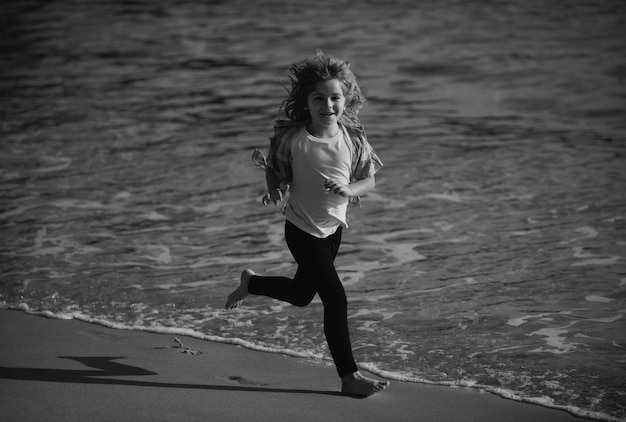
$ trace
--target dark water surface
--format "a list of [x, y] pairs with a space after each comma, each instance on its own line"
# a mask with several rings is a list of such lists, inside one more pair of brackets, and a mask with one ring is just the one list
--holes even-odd
[[349, 295], [351, 327], [357, 360], [364, 367], [389, 378], [476, 387], [514, 399], [530, 401], [605, 420], [625, 420], [626, 398], [626, 304], [626, 87], [626, 7], [624, 1], [354, 1], [350, 2], [118, 1], [9, 1], [0, 7], [0, 306], [128, 328], [176, 332], [329, 362], [321, 325], [321, 302], [300, 310], [275, 301], [252, 298], [237, 312], [222, 311], [225, 298], [246, 266], [262, 273], [290, 274], [295, 270], [282, 238], [282, 217], [276, 209], [260, 206], [264, 176], [248, 162], [254, 147], [266, 147], [291, 64], [313, 55], [316, 47], [350, 61], [368, 101], [361, 114], [372, 144], [386, 165], [377, 178], [377, 188], [360, 209], [352, 208], [337, 265]]

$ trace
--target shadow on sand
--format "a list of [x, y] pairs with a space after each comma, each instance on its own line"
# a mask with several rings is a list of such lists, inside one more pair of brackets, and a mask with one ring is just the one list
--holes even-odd
[[74, 360], [94, 369], [90, 370], [49, 369], [41, 368], [18, 368], [0, 367], [0, 379], [7, 379], [33, 381], [90, 384], [117, 385], [144, 387], [152, 387], [210, 390], [281, 393], [316, 394], [342, 396], [341, 392], [295, 389], [286, 389], [252, 386], [236, 386], [176, 383], [141, 381], [106, 377], [149, 376], [159, 374], [139, 367], [122, 364], [114, 361], [125, 357], [80, 357], [58, 356], [62, 359]]

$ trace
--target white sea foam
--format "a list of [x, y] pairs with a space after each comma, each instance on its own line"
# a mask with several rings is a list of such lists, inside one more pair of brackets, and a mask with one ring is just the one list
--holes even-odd
[[586, 226], [575, 229], [574, 231], [583, 235], [581, 236], [572, 238], [572, 239], [560, 241], [559, 244], [567, 244], [576, 242], [592, 238], [597, 237], [599, 233], [598, 234], [597, 230], [590, 226]]
[[461, 203], [466, 202], [467, 199], [455, 192], [447, 192], [443, 193], [433, 193], [422, 196], [425, 198], [454, 202], [457, 203]]
[[514, 346], [501, 348], [495, 349], [487, 353], [493, 354], [496, 354], [503, 351], [517, 350], [518, 349], [524, 348], [527, 346], [521, 345], [517, 345], [519, 346]]
[[513, 326], [517, 327], [522, 325], [526, 323], [532, 319], [539, 319], [543, 318], [547, 316], [556, 315], [571, 315], [573, 311], [560, 311], [562, 312], [550, 313], [542, 313], [529, 315], [525, 315], [521, 317], [516, 318], [512, 318], [507, 321], [507, 324]]
[[283, 354], [295, 357], [314, 359], [325, 359], [323, 355], [298, 351], [287, 349], [276, 348], [259, 345], [248, 341], [236, 338], [228, 338], [212, 335], [207, 335], [191, 329], [183, 328], [159, 326], [131, 326], [123, 323], [119, 323], [97, 318], [78, 312], [69, 312], [55, 313], [48, 311], [32, 311], [27, 304], [21, 304], [8, 308], [15, 310], [21, 310], [33, 315], [37, 315], [55, 319], [68, 320], [74, 319], [85, 322], [99, 325], [114, 329], [136, 331], [143, 331], [161, 334], [165, 334], [182, 335], [208, 341], [236, 345], [257, 351]]
[[[411, 230], [404, 230], [394, 231], [382, 234], [370, 235], [364, 236], [364, 239], [377, 245], [376, 250], [383, 249], [391, 256], [396, 259], [394, 266], [402, 265], [409, 262], [420, 261], [426, 259], [426, 257], [415, 250], [418, 244], [417, 242], [402, 242], [390, 240], [391, 239], [416, 233], [431, 232], [431, 229], [413, 229]], [[383, 245], [382, 247], [378, 245]]]
[[575, 229], [575, 231], [584, 235], [584, 236], [579, 239], [586, 239], [596, 237], [598, 236], [598, 232], [594, 228], [589, 226], [579, 228]]
[[118, 192], [114, 197], [114, 200], [118, 201], [122, 200], [126, 200], [129, 199], [132, 195], [130, 192], [126, 191], [120, 191], [122, 192]]
[[422, 289], [417, 289], [406, 291], [399, 293], [395, 293], [375, 295], [369, 295], [361, 297], [351, 299], [351, 302], [377, 302], [385, 300], [390, 300], [394, 299], [407, 298], [411, 296], [417, 296], [425, 294], [429, 294], [434, 293], [461, 286], [460, 282], [437, 287]]
[[163, 283], [154, 285], [154, 288], [160, 289], [167, 290], [169, 294], [177, 294], [189, 292], [194, 292], [198, 290], [198, 288], [204, 287], [209, 285], [213, 286], [221, 284], [225, 280], [199, 280], [194, 282], [180, 283]]
[[144, 214], [141, 216], [148, 220], [153, 221], [165, 221], [172, 220], [167, 216], [163, 214], [159, 213], [155, 211], [150, 211]]
[[555, 354], [562, 354], [569, 353], [577, 349], [583, 343], [579, 343], [568, 341], [565, 335], [570, 333], [568, 329], [573, 323], [564, 327], [558, 328], [542, 328], [527, 335], [530, 336], [546, 336], [545, 341], [548, 347], [539, 347], [529, 351], [531, 352], [538, 353], [543, 352], [547, 352]]
[[346, 287], [350, 287], [356, 284], [365, 277], [365, 275], [368, 271], [378, 269], [385, 268], [389, 268], [389, 266], [381, 266], [378, 260], [373, 262], [359, 262], [354, 264], [338, 266], [337, 270], [341, 275], [342, 280], [342, 284]]
[[25, 206], [20, 206], [15, 208], [11, 210], [0, 213], [0, 219], [7, 219], [14, 216], [22, 215], [27, 211], [34, 208], [36, 208], [40, 205], [27, 205]]
[[394, 311], [390, 312], [385, 308], [380, 308], [378, 309], [361, 309], [348, 316], [348, 318], [357, 318], [363, 316], [375, 315], [379, 315], [383, 317], [383, 320], [392, 319], [395, 315], [403, 313], [402, 312]]
[[584, 252], [584, 247], [573, 247], [574, 253], [574, 258], [583, 259], [582, 261], [573, 263], [572, 266], [604, 265], [613, 265], [622, 260], [623, 258], [620, 256], [610, 255], [606, 256], [598, 255], [593, 254]]
[[604, 297], [599, 295], [589, 295], [585, 297], [585, 300], [590, 302], [609, 303], [613, 301], [613, 299]]
[[33, 249], [30, 255], [35, 256], [51, 255], [55, 256], [63, 254], [63, 260], [70, 262], [70, 258], [76, 255], [88, 255], [102, 250], [96, 246], [84, 245], [74, 240], [72, 235], [66, 235], [52, 236], [48, 235], [48, 226], [42, 226], [37, 232], [33, 241]]
[[262, 263], [270, 261], [278, 261], [284, 258], [287, 258], [287, 253], [279, 251], [272, 251], [252, 256], [238, 257], [230, 255], [226, 256], [211, 256], [198, 259], [187, 267], [195, 269], [209, 267], [215, 265], [245, 265], [253, 263]]
[[369, 192], [366, 197], [367, 202], [373, 201], [374, 202], [379, 202], [384, 204], [385, 209], [393, 209], [406, 208], [409, 202], [418, 198], [414, 197], [408, 197], [406, 196], [401, 199], [397, 199], [382, 195], [377, 192]]
[[161, 264], [168, 264], [172, 262], [172, 259], [169, 246], [165, 245], [147, 245], [146, 248], [149, 251], [156, 251], [156, 256], [148, 255], [141, 256], [147, 259], [153, 260]]
[[620, 313], [612, 317], [602, 318], [595, 318], [589, 320], [591, 321], [605, 323], [612, 323], [622, 319], [623, 317], [623, 313]]
[[438, 385], [447, 386], [455, 388], [467, 388], [476, 389], [480, 391], [494, 394], [507, 399], [522, 402], [529, 403], [555, 409], [566, 411], [578, 417], [610, 422], [623, 422], [623, 419], [614, 418], [603, 413], [586, 410], [574, 405], [556, 405], [552, 398], [545, 396], [533, 397], [513, 390], [485, 385], [479, 383], [474, 380], [469, 379], [459, 380], [451, 382], [434, 382], [412, 374], [397, 372], [392, 372], [379, 369], [376, 364], [369, 362], [359, 363], [359, 367], [383, 378], [404, 382], [410, 382], [433, 385]]
[[366, 235], [364, 238], [368, 242], [361, 246], [362, 249], [370, 249], [380, 253], [384, 252], [380, 259], [371, 261], [361, 261], [351, 264], [338, 266], [337, 270], [342, 273], [342, 281], [344, 286], [348, 287], [357, 283], [362, 279], [368, 271], [373, 270], [387, 269], [401, 266], [407, 263], [424, 260], [427, 258], [417, 251], [418, 242], [409, 242], [392, 240], [395, 238], [408, 236], [414, 234], [427, 232], [432, 234], [433, 229], [408, 229], [379, 234]]
[[38, 167], [33, 171], [40, 173], [46, 173], [63, 170], [67, 168], [71, 165], [72, 161], [73, 160], [69, 157], [40, 156], [40, 159], [51, 165], [44, 167]]
[[69, 209], [76, 208], [74, 209], [103, 210], [117, 210], [121, 209], [120, 205], [103, 205], [100, 201], [77, 199], [73, 199], [67, 198], [56, 200], [51, 202], [51, 205], [63, 209]]
[[467, 284], [472, 285], [476, 284], [478, 283], [474, 277], [465, 277], [464, 279]]
[[530, 235], [532, 235], [542, 232], [539, 230], [534, 230], [530, 229], [528, 230], [520, 230], [511, 232], [511, 235], [514, 236], [518, 237]]
[[212, 214], [219, 210], [223, 208], [229, 208], [238, 207], [248, 203], [250, 199], [246, 198], [239, 198], [241, 199], [227, 200], [223, 200], [215, 201], [209, 204], [203, 206], [197, 207], [193, 207], [192, 209], [197, 212]]

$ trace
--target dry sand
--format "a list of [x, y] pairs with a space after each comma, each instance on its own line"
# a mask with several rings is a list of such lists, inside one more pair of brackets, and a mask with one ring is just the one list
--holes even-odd
[[112, 329], [75, 320], [59, 320], [30, 315], [17, 311], [0, 310], [0, 398], [2, 419], [8, 421], [177, 421], [469, 421], [542, 421], [559, 422], [584, 420], [562, 411], [514, 401], [477, 391], [394, 381], [386, 391], [366, 399], [355, 399], [338, 394], [339, 381], [333, 368], [278, 354], [256, 352], [236, 346], [209, 342], [187, 337], [178, 337], [184, 347], [179, 346], [172, 335]]

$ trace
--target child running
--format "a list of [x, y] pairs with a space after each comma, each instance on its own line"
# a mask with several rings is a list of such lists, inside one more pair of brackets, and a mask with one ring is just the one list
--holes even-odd
[[324, 308], [324, 333], [342, 385], [342, 393], [353, 396], [366, 397], [385, 389], [390, 383], [365, 377], [359, 372], [353, 356], [348, 326], [346, 293], [333, 264], [340, 246], [343, 227], [348, 227], [346, 216], [348, 203], [359, 203], [359, 197], [376, 187], [374, 174], [383, 165], [369, 144], [357, 114], [365, 101], [348, 62], [329, 56], [319, 50], [314, 58], [292, 66], [290, 72], [291, 89], [281, 108], [287, 118], [276, 122], [270, 145], [266, 175], [268, 192], [262, 199], [264, 204], [272, 202], [276, 205], [282, 202], [288, 186], [290, 194], [284, 209], [286, 242], [298, 266], [294, 278], [261, 276], [248, 269], [242, 272], [240, 286], [228, 296], [226, 309], [235, 309], [250, 294], [267, 296], [300, 307], [307, 306], [318, 293]]

